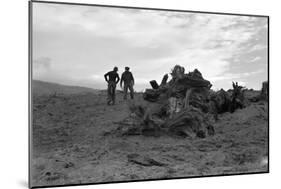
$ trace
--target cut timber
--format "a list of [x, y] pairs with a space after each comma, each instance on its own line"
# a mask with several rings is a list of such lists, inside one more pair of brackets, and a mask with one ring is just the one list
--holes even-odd
[[159, 87], [159, 86], [156, 80], [152, 80], [151, 82], [150, 80], [150, 83], [153, 89], [158, 89]]
[[162, 79], [160, 86], [165, 86], [167, 83], [168, 78], [168, 74], [165, 74]]

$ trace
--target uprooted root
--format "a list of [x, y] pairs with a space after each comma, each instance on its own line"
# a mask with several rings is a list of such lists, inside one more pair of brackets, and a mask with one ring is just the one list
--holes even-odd
[[117, 134], [122, 135], [136, 135], [153, 136], [170, 135], [184, 137], [190, 137], [192, 138], [197, 137], [204, 138], [207, 136], [212, 136], [215, 132], [213, 127], [210, 123], [209, 117], [204, 114], [200, 109], [192, 107], [185, 109], [169, 118], [164, 119], [158, 116], [158, 114], [154, 112], [149, 108], [143, 106], [139, 104], [130, 104], [131, 115], [124, 120], [118, 123], [119, 127], [114, 131], [118, 131]]

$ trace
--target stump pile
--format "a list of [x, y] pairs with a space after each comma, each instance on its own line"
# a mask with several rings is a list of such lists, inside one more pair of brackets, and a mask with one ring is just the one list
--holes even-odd
[[268, 100], [269, 88], [268, 81], [264, 81], [262, 84], [262, 88], [261, 93], [260, 95], [261, 99], [266, 100]]
[[164, 75], [160, 85], [154, 80], [150, 81], [152, 89], [146, 89], [143, 95], [143, 99], [148, 103], [136, 102], [131, 103], [129, 107], [132, 113], [127, 119], [123, 121], [122, 128], [119, 129], [123, 135], [136, 135], [157, 136], [165, 134], [183, 137], [197, 137], [204, 138], [215, 134], [215, 130], [212, 124], [213, 121], [217, 120], [217, 115], [224, 112], [233, 112], [235, 109], [243, 107], [243, 98], [242, 87], [237, 84], [239, 83], [233, 83], [233, 89], [231, 94], [223, 90], [215, 92], [211, 90], [212, 85], [209, 80], [204, 79], [200, 71], [196, 69], [193, 72], [185, 73], [185, 68], [177, 64], [171, 71], [172, 78], [168, 81], [168, 74]]

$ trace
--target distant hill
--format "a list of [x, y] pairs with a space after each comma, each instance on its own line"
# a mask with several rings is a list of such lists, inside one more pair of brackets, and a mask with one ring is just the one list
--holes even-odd
[[89, 88], [85, 87], [75, 86], [71, 86], [54, 83], [42, 81], [37, 80], [33, 80], [32, 82], [32, 86], [33, 94], [41, 95], [46, 94], [56, 94], [54, 93], [61, 94], [71, 94], [86, 93], [90, 92], [93, 93], [97, 93], [99, 90]]

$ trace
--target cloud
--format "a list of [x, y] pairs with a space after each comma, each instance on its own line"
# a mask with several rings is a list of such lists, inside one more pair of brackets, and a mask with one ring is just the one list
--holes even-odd
[[253, 52], [263, 50], [267, 50], [267, 45], [265, 45], [257, 44], [253, 46], [249, 51], [249, 52]]
[[[120, 73], [125, 66], [131, 67], [136, 79], [136, 87], [142, 89], [149, 86], [148, 81], [152, 79], [161, 80], [163, 74], [167, 73], [176, 63], [185, 66], [187, 71], [191, 71], [196, 68], [200, 70], [205, 78], [210, 79], [214, 86], [227, 88], [228, 84], [224, 83], [218, 78], [228, 78], [236, 76], [245, 77], [236, 73], [253, 72], [265, 67], [267, 54], [265, 53], [266, 39], [266, 19], [253, 17], [177, 12], [97, 7], [78, 6], [34, 3], [34, 58], [51, 57], [52, 65], [49, 71], [49, 79], [46, 75], [45, 79], [56, 81], [65, 78], [65, 82], [76, 84], [80, 82], [89, 87], [100, 87], [103, 80], [103, 74], [115, 66], [119, 67]], [[255, 60], [258, 64], [245, 66], [244, 62]], [[43, 72], [37, 72], [36, 76], [40, 76]]]
[[33, 63], [33, 77], [38, 78], [42, 76], [48, 75], [51, 70], [51, 58], [47, 57], [38, 57], [40, 58], [36, 58], [32, 63]]
[[223, 74], [219, 76], [209, 78], [213, 81], [224, 80], [231, 80], [242, 79], [240, 78], [245, 79], [247, 77], [262, 73], [265, 71], [263, 70], [259, 70], [250, 72], [239, 73], [235, 73], [237, 74], [231, 73]]
[[48, 57], [41, 57], [39, 58], [38, 58], [33, 61], [34, 67], [35, 68], [39, 68], [39, 69], [41, 68], [46, 69], [50, 69], [51, 65], [51, 59]]
[[255, 62], [261, 59], [262, 58], [258, 56], [256, 57], [249, 61], [251, 62]]

